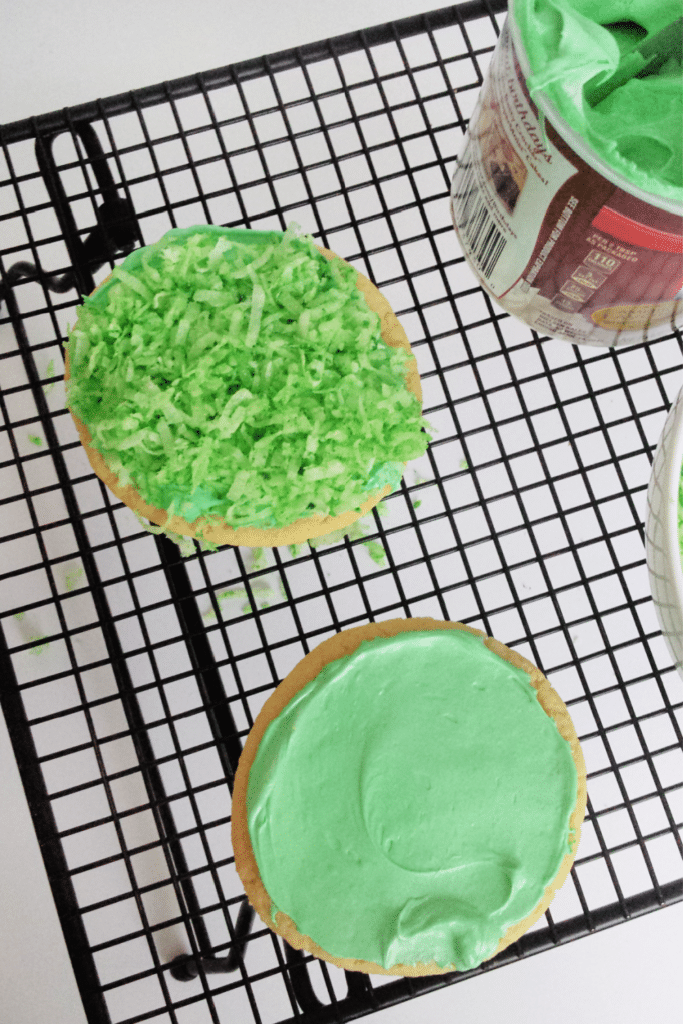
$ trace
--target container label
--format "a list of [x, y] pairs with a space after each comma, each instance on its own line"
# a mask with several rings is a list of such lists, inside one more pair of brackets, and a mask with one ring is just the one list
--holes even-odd
[[[451, 194], [452, 214], [464, 250], [495, 297], [501, 297], [519, 280], [533, 252], [548, 206], [563, 184], [576, 174], [576, 168], [544, 136], [523, 78], [515, 72], [513, 49], [507, 37], [508, 27], [506, 20], [489, 74], [470, 122], [466, 144], [453, 179]], [[575, 200], [561, 214], [538, 265], [538, 269], [559, 236], [575, 205]]]

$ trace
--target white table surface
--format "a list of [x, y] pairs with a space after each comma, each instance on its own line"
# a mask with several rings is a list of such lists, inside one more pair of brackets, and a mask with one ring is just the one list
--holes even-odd
[[[199, 71], [431, 9], [430, 0], [288, 0], [249, 0], [244, 4], [225, 0], [121, 0], [117, 2], [64, 0], [55, 5], [39, 0], [4, 5], [0, 52], [0, 122], [7, 122]], [[454, 1021], [482, 1024], [501, 1020], [539, 1024], [577, 1020], [590, 1024], [640, 1024], [647, 1019], [671, 1024], [680, 1019], [680, 965], [683, 948], [683, 904], [678, 905], [373, 1016], [377, 1024], [406, 1024], [417, 1020]], [[79, 1024], [84, 1018], [4, 722], [0, 717], [0, 1020], [4, 1024]]]

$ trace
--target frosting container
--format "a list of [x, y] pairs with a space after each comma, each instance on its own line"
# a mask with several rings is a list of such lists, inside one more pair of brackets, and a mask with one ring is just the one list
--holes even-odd
[[670, 410], [659, 438], [648, 486], [646, 528], [646, 549], [649, 578], [653, 599], [663, 636], [680, 675], [683, 679], [683, 407], [683, 389], [681, 389]]
[[543, 334], [578, 343], [613, 346], [654, 339], [683, 324], [683, 180], [682, 159], [683, 80], [679, 61], [673, 56], [655, 74], [632, 79], [591, 108], [585, 94], [611, 77], [624, 54], [674, 20], [681, 9], [676, 0], [657, 5], [650, 0], [614, 0], [598, 7], [587, 0], [510, 0], [510, 9], [469, 125], [452, 183], [450, 202], [454, 226], [466, 259], [484, 288], [504, 309]]

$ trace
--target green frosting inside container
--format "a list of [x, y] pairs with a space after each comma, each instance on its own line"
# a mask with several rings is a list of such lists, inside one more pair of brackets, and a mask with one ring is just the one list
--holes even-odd
[[540, 93], [546, 96], [569, 126], [584, 139], [607, 164], [638, 188], [666, 199], [683, 203], [683, 76], [680, 62], [672, 58], [655, 74], [641, 78], [633, 78], [591, 109], [584, 98], [584, 86], [589, 82], [606, 80], [616, 70], [622, 55], [681, 16], [681, 0], [514, 0], [512, 17], [519, 29], [532, 73], [526, 83], [536, 103]]
[[249, 774], [247, 809], [249, 833], [260, 875], [272, 902], [272, 914], [285, 911], [300, 930], [333, 956], [366, 960], [384, 966], [436, 962], [441, 966], [471, 969], [493, 954], [506, 929], [532, 913], [570, 849], [570, 817], [577, 798], [577, 773], [570, 746], [543, 709], [525, 671], [508, 663], [485, 646], [482, 637], [464, 631], [446, 629], [402, 634], [363, 642], [353, 654], [330, 663], [288, 703], [266, 729]]
[[356, 286], [357, 272], [339, 261], [330, 262], [293, 226], [284, 233], [228, 229], [205, 225], [169, 231], [157, 244], [133, 251], [113, 273], [113, 279], [86, 300], [68, 344], [71, 375], [67, 392], [70, 409], [88, 426], [93, 444], [123, 485], [132, 483], [144, 500], [192, 522], [201, 516], [221, 518], [231, 526], [282, 527], [311, 514], [334, 515], [356, 508], [387, 484], [398, 488], [405, 462], [424, 453], [427, 443], [418, 402], [405, 386], [405, 351], [388, 347], [381, 339], [379, 318]]

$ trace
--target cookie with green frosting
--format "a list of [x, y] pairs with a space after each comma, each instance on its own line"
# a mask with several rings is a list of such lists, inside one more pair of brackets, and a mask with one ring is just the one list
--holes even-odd
[[574, 858], [586, 804], [585, 768], [578, 740], [566, 707], [540, 671], [524, 658], [476, 630], [459, 624], [423, 618], [391, 620], [346, 630], [323, 642], [302, 660], [266, 702], [249, 735], [236, 774], [232, 808], [232, 833], [236, 867], [249, 899], [267, 925], [293, 945], [343, 968], [371, 973], [414, 976], [472, 969], [518, 939], [543, 913], [566, 878]]
[[385, 299], [370, 281], [335, 255], [316, 246], [292, 226], [285, 233], [227, 229], [207, 225], [169, 231], [157, 244], [133, 251], [81, 307], [67, 343], [67, 401], [93, 469], [121, 500], [150, 521], [171, 531], [215, 543], [260, 546], [297, 543], [348, 526], [399, 485], [406, 462], [424, 453], [429, 439], [423, 428], [419, 374], [405, 334]]

